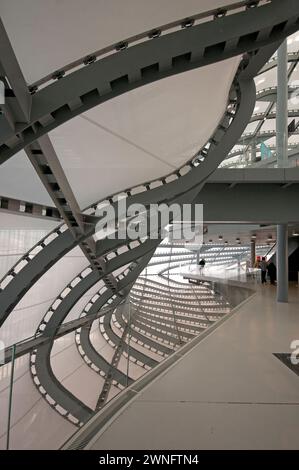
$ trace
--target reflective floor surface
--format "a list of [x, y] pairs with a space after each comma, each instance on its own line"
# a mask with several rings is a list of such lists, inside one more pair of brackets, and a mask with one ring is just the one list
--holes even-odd
[[292, 340], [299, 339], [299, 288], [294, 285], [290, 287], [290, 300], [288, 304], [276, 304], [276, 287], [268, 285], [257, 287], [257, 294], [236, 311], [234, 315], [197, 345], [194, 349], [148, 387], [117, 417], [91, 443], [92, 449], [282, 449], [297, 449], [299, 445], [299, 377], [272, 354], [281, 352], [290, 353]]

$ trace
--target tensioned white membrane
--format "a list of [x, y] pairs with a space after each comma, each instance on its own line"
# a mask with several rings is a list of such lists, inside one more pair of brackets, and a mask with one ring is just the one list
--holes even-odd
[[50, 137], [67, 177], [82, 208], [106, 196], [146, 181], [166, 175], [185, 163], [208, 141], [222, 117], [226, 107], [228, 95], [239, 61], [238, 57], [190, 71], [152, 83], [110, 100], [71, 120], [50, 132]]
[[45, 219], [40, 219], [32, 217], [0, 212], [0, 279], [4, 276], [13, 265], [29, 250], [57, 225], [59, 223]]
[[[79, 318], [85, 307], [93, 297], [104, 285], [104, 281], [100, 280], [83, 295], [76, 303], [69, 312], [67, 316], [62, 323], [66, 323], [75, 319]], [[128, 264], [126, 265], [125, 265], [113, 272], [113, 274], [115, 277], [124, 271], [130, 265]]]
[[86, 267], [89, 265], [87, 258], [83, 254], [80, 248], [77, 247], [72, 250], [47, 271], [29, 290], [11, 313], [1, 328], [0, 333], [0, 338], [7, 346], [33, 335], [43, 317], [52, 303], [69, 282]]
[[103, 280], [98, 281], [93, 287], [88, 290], [87, 293], [82, 296], [69, 312], [63, 323], [67, 323], [68, 322], [76, 319], [79, 318], [84, 309], [84, 308], [92, 298], [99, 290], [104, 284]]
[[99, 326], [99, 322], [97, 319], [93, 324], [90, 334], [90, 340], [92, 345], [99, 354], [110, 363], [113, 357], [115, 351], [111, 345], [105, 339], [100, 331]]
[[258, 92], [266, 88], [276, 86], [277, 84], [277, 68], [275, 67], [256, 77], [255, 80], [257, 92]]
[[[66, 123], [50, 133], [56, 151], [75, 194], [82, 208], [112, 193], [166, 174], [191, 158], [208, 140], [216, 127], [224, 112], [230, 87], [240, 58], [236, 57], [222, 62], [164, 79], [118, 97]], [[49, 2], [45, 0], [29, 0], [15, 4], [17, 0], [2, 0], [0, 11], [17, 56], [29, 83], [77, 58], [92, 51], [158, 25], [232, 3], [224, 0], [190, 0], [182, 2], [178, 0], [163, 0], [163, 4], [158, 0], [129, 0], [119, 1], [89, 0], [87, 9], [83, 0], [66, 0], [62, 2]], [[9, 190], [11, 195], [30, 195], [34, 186], [37, 201], [47, 201], [47, 196], [40, 184], [31, 173], [26, 178], [33, 183], [22, 188], [13, 185]], [[5, 169], [7, 180], [13, 179], [15, 162], [24, 161], [21, 154], [7, 162]], [[77, 34], [85, 27], [89, 34]], [[39, 44], [38, 52], [35, 44]]]
[[83, 56], [132, 36], [173, 21], [230, 4], [237, 3], [231, 0], [162, 0], [96, 0], [66, 0], [60, 1], [38, 0], [1, 0], [0, 14], [26, 79], [29, 84]]
[[104, 383], [104, 378], [100, 376], [97, 372], [91, 369], [84, 361], [77, 349], [75, 342], [75, 333], [73, 332], [60, 338], [56, 339], [51, 354], [51, 364], [53, 372], [56, 377], [63, 385], [67, 389], [80, 400], [92, 409], [95, 409], [96, 404], [101, 390]]
[[1, 195], [26, 201], [52, 206], [54, 206], [53, 202], [39, 178], [36, 172], [28, 158], [24, 150], [22, 150], [2, 164], [1, 163], [0, 178]]

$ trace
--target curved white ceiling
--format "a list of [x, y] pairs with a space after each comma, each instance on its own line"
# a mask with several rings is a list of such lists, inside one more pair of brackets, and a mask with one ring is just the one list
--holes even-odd
[[[229, 60], [162, 80], [118, 97], [68, 122], [50, 133], [50, 137], [81, 208], [117, 191], [169, 173], [192, 157], [199, 148], [206, 143], [216, 127], [224, 112], [230, 87], [240, 59], [234, 58]], [[98, 49], [128, 37], [163, 24], [236, 2], [224, 0], [153, 0], [62, 0], [25, 0], [2, 0], [0, 8], [1, 16], [26, 79], [30, 83], [76, 59]], [[28, 166], [23, 152], [5, 164], [2, 180], [10, 181], [10, 185], [5, 184], [1, 187], [11, 196], [46, 203], [50, 202], [44, 190]], [[24, 167], [24, 177], [21, 185], [15, 176], [15, 165]]]
[[50, 138], [59, 157], [65, 172], [82, 208], [117, 191], [167, 174], [190, 159], [198, 149], [206, 143], [223, 115], [226, 105], [229, 90], [240, 58], [234, 58], [226, 61], [171, 77], [135, 90], [107, 102], [59, 127], [50, 133]]
[[54, 204], [40, 180], [37, 174], [27, 156], [24, 150], [23, 150], [1, 165], [0, 170], [0, 195], [36, 203], [53, 206]]
[[28, 84], [37, 80], [72, 61], [101, 48], [116, 43], [129, 37], [148, 30], [179, 19], [237, 2], [229, 0], [111, 0], [1, 0], [0, 14]]
[[[0, 232], [8, 230], [17, 230], [40, 231], [45, 231], [45, 234], [59, 225], [59, 222], [44, 218], [33, 218], [29, 216], [17, 215], [4, 211], [0, 211]], [[21, 245], [17, 244], [13, 249], [20, 250], [23, 246], [23, 242], [24, 241], [20, 240]], [[12, 245], [16, 242], [12, 237], [10, 241]], [[30, 245], [26, 248], [26, 252], [27, 250], [33, 245]], [[35, 243], [41, 239], [38, 237]], [[2, 247], [0, 247], [0, 253], [2, 253]]]

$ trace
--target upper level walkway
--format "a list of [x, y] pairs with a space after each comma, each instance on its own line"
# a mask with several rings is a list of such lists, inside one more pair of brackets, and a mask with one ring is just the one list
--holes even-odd
[[143, 390], [104, 427], [89, 444], [89, 448], [98, 449], [299, 449], [299, 377], [276, 357], [272, 353], [291, 353], [290, 342], [299, 338], [299, 288], [294, 283], [290, 287], [289, 304], [276, 304], [276, 287], [256, 285], [257, 292], [234, 312], [227, 320], [205, 337], [171, 367]]

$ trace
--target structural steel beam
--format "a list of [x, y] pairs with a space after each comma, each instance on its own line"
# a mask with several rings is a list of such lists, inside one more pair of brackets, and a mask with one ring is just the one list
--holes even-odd
[[[257, 145], [258, 144], [276, 136], [276, 130], [271, 130], [267, 131], [263, 131], [256, 134], [257, 133], [251, 133], [247, 134], [247, 133], [243, 135], [237, 144], [238, 145], [248, 145], [254, 139]], [[292, 132], [292, 135], [299, 135], [299, 130], [295, 130], [297, 131]], [[230, 159], [231, 155], [229, 155]]]
[[[142, 305], [142, 309], [140, 313], [140, 316], [145, 319], [149, 319], [154, 320], [162, 306], [163, 310], [163, 314], [160, 310], [160, 315], [163, 316], [163, 322], [173, 326], [173, 313], [164, 313], [164, 306], [158, 303], [155, 304]], [[183, 315], [176, 314], [176, 320], [181, 321], [185, 323], [187, 329], [188, 323], [185, 321], [189, 319], [198, 325], [188, 325], [195, 330], [200, 330], [204, 329], [204, 326], [199, 326], [198, 323], [203, 324], [206, 326], [211, 323], [207, 320], [204, 320], [198, 317], [187, 317]], [[184, 309], [180, 309], [182, 310], [177, 310], [181, 313], [189, 313]], [[199, 302], [197, 302], [194, 307], [197, 308], [199, 307]], [[170, 312], [172, 312], [172, 308], [169, 308]], [[190, 312], [194, 314], [194, 310]], [[157, 324], [161, 324], [159, 321]], [[180, 324], [177, 325], [180, 326]]]
[[[171, 354], [173, 352], [173, 348], [167, 346], [162, 344], [147, 336], [139, 332], [134, 329], [132, 329], [131, 334], [131, 336], [142, 342], [144, 345], [145, 343], [149, 346], [154, 350], [156, 351], [160, 351], [162, 354], [167, 355]], [[127, 323], [124, 318], [121, 310], [117, 309], [117, 310], [115, 314], [116, 319], [123, 329], [124, 327], [125, 329]], [[107, 326], [108, 319], [104, 318], [104, 323], [106, 323], [106, 328], [108, 325]], [[151, 334], [153, 334], [153, 331], [151, 331]], [[176, 343], [176, 341], [173, 342]]]
[[[173, 321], [173, 314], [170, 321], [165, 319], [162, 327], [161, 323], [157, 324], [157, 322], [150, 316], [141, 311], [138, 315], [138, 319], [134, 318], [132, 321], [132, 331], [136, 325], [136, 327], [140, 328], [151, 336], [160, 338], [164, 342], [172, 342], [178, 345], [182, 345], [182, 341], [179, 334], [177, 329]], [[188, 332], [184, 332], [184, 336], [189, 339], [193, 339], [194, 335]], [[123, 315], [124, 317], [127, 324], [129, 320], [129, 313], [125, 311]], [[161, 326], [157, 329], [158, 324]]]
[[48, 206], [23, 200], [15, 199], [5, 196], [0, 196], [0, 211], [3, 212], [12, 214], [25, 216], [50, 220], [61, 222], [61, 217], [59, 212], [57, 208], [52, 206]]
[[[148, 255], [153, 253], [160, 241], [154, 240], [148, 240], [136, 248], [126, 252], [112, 259], [107, 262], [105, 274], [101, 273], [97, 270], [93, 270], [86, 276], [79, 281], [75, 286], [71, 288], [71, 282], [66, 286], [70, 289], [67, 295], [62, 298], [61, 293], [53, 303], [54, 305], [56, 301], [58, 299], [62, 300], [59, 305], [55, 310], [50, 308], [49, 311], [52, 311], [52, 315], [47, 319], [46, 326], [43, 330], [46, 335], [50, 337], [50, 332], [55, 337], [56, 332], [72, 308], [81, 297], [92, 287], [98, 282], [103, 279], [105, 275], [112, 273], [116, 271], [121, 267]], [[89, 310], [89, 315], [96, 314], [99, 310], [96, 304], [96, 307]], [[66, 289], [64, 288], [62, 292]]]
[[[130, 197], [128, 202], [165, 202], [165, 199], [172, 202], [176, 202], [180, 198], [186, 202], [192, 202], [199, 189], [199, 184], [207, 179], [220, 163], [225, 155], [229, 152], [244, 130], [252, 114], [255, 101], [255, 88], [253, 78], [262, 65], [268, 60], [275, 50], [276, 43], [261, 49], [247, 58], [238, 73], [230, 101], [236, 106], [236, 114], [226, 113], [211, 139], [210, 146], [206, 153], [206, 157], [199, 167], [193, 168], [186, 174], [173, 181], [151, 190]], [[33, 258], [14, 278], [0, 294], [3, 299], [3, 309], [0, 313], [0, 325], [6, 319], [12, 309], [38, 278], [64, 254], [93, 233], [93, 227], [90, 227], [90, 232], [85, 234], [81, 239], [71, 241], [68, 235], [63, 234], [64, 239], [68, 238], [68, 243], [63, 245], [63, 249], [59, 250], [59, 242], [55, 240]], [[244, 39], [247, 48], [252, 48], [252, 35], [250, 40]], [[271, 41], [277, 40], [276, 34], [271, 37]], [[218, 59], [213, 53], [213, 61]], [[253, 40], [255, 47], [258, 44]], [[192, 68], [195, 64], [187, 66]], [[287, 34], [285, 28], [283, 34]], [[189, 37], [190, 41], [194, 34]], [[47, 256], [50, 251], [51, 255]]]
[[47, 245], [32, 259], [28, 259], [28, 263], [17, 273], [13, 272], [13, 278], [0, 293], [0, 303], [1, 307], [0, 314], [0, 328], [8, 316], [13, 309], [25, 294], [40, 277], [68, 252], [77, 245], [80, 240], [75, 240], [69, 231], [65, 231]]
[[0, 114], [0, 142], [7, 133], [13, 134], [13, 132], [17, 131], [16, 123], [20, 122], [22, 126], [26, 126], [30, 119], [32, 97], [29, 91], [23, 75], [3, 24], [0, 17], [0, 79], [4, 82], [5, 86], [6, 103], [2, 107], [2, 114]]
[[[158, 363], [159, 362], [144, 354], [133, 346], [134, 342], [130, 347], [130, 356], [134, 358], [136, 360], [146, 365], [151, 368], [155, 367]], [[120, 337], [115, 333], [111, 327], [111, 319], [112, 315], [110, 314], [106, 316], [105, 315], [103, 325], [105, 332], [109, 339], [113, 344], [118, 344], [119, 340], [120, 342]]]
[[[90, 228], [86, 226], [84, 217], [61, 165], [49, 137], [44, 135], [24, 149], [42, 182], [66, 223], [74, 237], [81, 239], [80, 247], [94, 269], [103, 272], [105, 264], [103, 260], [96, 257], [95, 253], [96, 249], [95, 241], [92, 236], [85, 237], [85, 233]], [[114, 289], [116, 282], [112, 274], [104, 277], [104, 282], [110, 287]]]
[[275, 0], [267, 4], [230, 15], [157, 37], [155, 40], [145, 41], [88, 64], [88, 66], [72, 72], [65, 76], [61, 73], [57, 75], [58, 80], [35, 93], [32, 98], [32, 107], [29, 125], [19, 124], [17, 133], [8, 128], [2, 137], [0, 149], [0, 162], [3, 162], [32, 142], [69, 119], [109, 99], [146, 84], [172, 75], [203, 66], [251, 51], [255, 53], [258, 49], [274, 42], [283, 40], [286, 36], [296, 32], [298, 27], [299, 6], [297, 0], [285, 0], [283, 3]]
[[24, 149], [26, 153], [45, 188], [71, 231], [76, 238], [78, 233], [83, 234], [86, 230], [82, 219], [81, 210], [78, 204], [55, 151], [49, 137], [45, 135]]
[[[42, 333], [36, 335], [20, 342], [16, 344], [16, 348], [15, 355], [16, 358], [29, 353], [38, 348], [41, 344], [49, 342], [72, 332], [82, 327], [82, 331], [85, 326], [94, 322], [98, 318], [109, 313], [111, 308], [103, 309], [102, 308], [101, 312], [91, 315], [87, 317], [81, 317], [72, 321], [61, 324], [56, 333], [53, 331], [49, 331], [46, 335]], [[7, 363], [11, 361], [12, 357], [12, 346], [8, 346], [10, 347], [5, 348], [4, 355], [4, 362]]]
[[[276, 67], [277, 67], [277, 56], [275, 56], [275, 57], [268, 61], [261, 69], [259, 73], [259, 75], [264, 73]], [[295, 63], [297, 63], [299, 60], [299, 53], [298, 51], [296, 52], [288, 52], [287, 57], [288, 62]]]
[[[52, 372], [50, 356], [54, 340], [54, 336], [52, 342], [45, 343], [38, 347], [34, 355], [34, 366], [39, 382], [38, 388], [43, 387], [54, 402], [54, 407], [60, 406], [67, 411], [81, 423], [87, 421], [93, 412], [84, 405], [59, 382]], [[72, 289], [62, 301], [55, 311], [55, 315], [50, 316], [43, 331], [46, 336], [51, 331], [54, 335], [72, 307], [77, 301], [92, 285], [99, 280], [99, 272], [93, 271], [88, 275]], [[129, 287], [136, 279], [153, 254], [153, 247], [150, 252], [142, 257], [136, 267], [122, 280], [118, 282], [118, 292]], [[99, 298], [97, 302], [97, 308], [90, 309], [87, 316], [99, 311], [107, 302], [111, 297], [115, 295], [111, 289], [107, 289]], [[119, 266], [127, 263], [124, 260], [118, 259]], [[119, 296], [114, 302], [115, 306], [122, 300]], [[128, 253], [124, 253], [123, 258], [128, 259]]]
[[[257, 101], [264, 101], [274, 103], [278, 102], [277, 101], [277, 87], [270, 87], [264, 89], [257, 92], [256, 97]], [[289, 85], [288, 88], [288, 96], [289, 100], [292, 96], [298, 96], [299, 91], [299, 87], [297, 86], [293, 86]]]
[[[269, 105], [266, 110], [263, 114], [263, 120], [260, 120], [256, 129], [255, 130], [254, 135], [257, 135], [260, 131], [263, 125], [265, 119], [267, 119], [267, 117], [271, 115], [271, 112], [274, 106], [274, 102], [270, 102]], [[298, 63], [298, 61], [292, 61], [288, 71], [288, 79], [289, 81], [292, 76], [292, 75], [295, 70]], [[277, 67], [277, 56], [275, 59], [276, 65]], [[248, 146], [247, 145], [246, 151], [248, 150]], [[259, 69], [262, 70], [262, 69], [263, 68]], [[253, 139], [254, 141], [254, 136]]]
[[[267, 114], [266, 112], [253, 114], [253, 115], [250, 120], [250, 122], [261, 121], [265, 119], [263, 118], [272, 119], [276, 119], [276, 112], [274, 111]], [[288, 117], [291, 118], [299, 117], [299, 109], [295, 109], [297, 110], [288, 110]]]
[[[226, 161], [232, 158], [244, 154], [244, 150], [243, 148], [241, 149], [235, 150], [230, 153], [230, 154], [226, 156], [224, 160]], [[289, 151], [289, 157], [293, 157], [292, 156], [297, 153], [293, 151], [295, 150], [298, 149], [298, 143], [294, 144], [290, 144], [290, 142], [288, 145], [289, 149], [293, 149]], [[276, 147], [275, 145], [268, 145], [269, 148], [274, 151], [274, 155], [275, 157]], [[262, 162], [262, 164], [269, 162], [267, 158], [267, 162], [265, 161]]]
[[[48, 136], [44, 135], [24, 149], [27, 154], [40, 179], [61, 215], [75, 238], [84, 238], [86, 230], [86, 225], [80, 208], [51, 142]], [[95, 249], [95, 244], [92, 237], [87, 237], [80, 245], [87, 258], [95, 268], [103, 268], [103, 263], [99, 262], [94, 255]]]
[[299, 223], [298, 201], [299, 199], [299, 184], [293, 184], [285, 188], [281, 184], [273, 183], [246, 183], [238, 184], [231, 189], [228, 189], [228, 183], [207, 183], [194, 202], [203, 204], [204, 223], [251, 223], [260, 224]]
[[231, 169], [219, 168], [213, 173], [207, 181], [207, 183], [212, 183], [225, 182], [229, 184], [257, 183], [266, 183], [264, 184], [272, 183], [281, 184], [292, 183], [296, 184], [299, 183], [299, 167], [297, 168], [282, 168], [284, 169], [274, 168], [269, 169], [261, 168], [258, 169], [254, 168], [243, 168]]
[[[102, 371], [107, 375], [109, 373], [111, 365], [93, 346], [90, 340], [90, 328], [82, 327], [80, 334], [80, 345], [86, 356], [89, 360], [94, 365]], [[124, 373], [117, 369], [113, 370], [113, 378], [120, 384], [125, 387], [127, 384], [127, 377]], [[129, 383], [131, 383], [131, 379], [129, 379]], [[106, 314], [109, 315], [109, 313]]]
[[[118, 365], [124, 349], [126, 339], [129, 334], [130, 327], [129, 322], [124, 329], [119, 341], [117, 345], [115, 345], [114, 353], [110, 364], [105, 376], [105, 380], [98, 398], [96, 406], [96, 410], [97, 410], [103, 407], [107, 401], [117, 372]], [[125, 386], [127, 386], [133, 382], [133, 381], [128, 374]]]
[[[205, 159], [198, 168], [194, 168], [185, 175], [156, 189], [130, 197], [128, 201], [191, 202], [198, 192], [200, 187], [210, 176], [241, 135], [251, 117], [255, 101], [255, 89], [253, 78], [277, 48], [277, 43], [299, 28], [296, 22], [299, 12], [298, 2], [286, 0], [282, 8], [281, 2], [273, 1], [267, 5], [185, 29], [129, 48], [100, 60], [72, 73], [39, 91], [33, 95], [32, 112], [29, 126], [18, 125], [18, 133], [8, 132], [0, 149], [0, 158], [2, 162], [49, 131], [78, 114], [98, 104], [130, 90], [151, 82], [249, 51], [239, 70], [229, 98], [231, 102], [237, 105], [235, 116], [227, 111], [212, 138]], [[55, 246], [51, 243], [24, 268], [9, 284], [0, 295], [9, 288], [9, 295], [4, 298], [6, 304], [2, 316], [2, 320], [8, 316], [10, 310], [27, 291], [32, 284], [51, 264], [43, 260], [50, 253], [47, 249], [51, 245], [53, 260], [52, 264], [71, 248], [70, 234], [68, 231], [58, 237], [59, 242]], [[90, 416], [90, 410], [83, 406], [78, 412], [78, 400], [65, 391], [51, 372], [50, 360], [51, 344], [44, 344], [37, 350], [35, 365], [45, 383], [49, 386], [55, 402], [59, 403], [62, 396], [62, 406], [68, 410], [82, 422]], [[116, 292], [125, 291], [138, 275], [138, 268], [117, 283]], [[115, 294], [112, 289], [108, 289], [92, 307], [90, 313], [100, 308]], [[72, 243], [77, 244], [93, 232], [91, 227], [89, 231]], [[152, 252], [142, 259], [142, 265], [147, 263], [151, 256]], [[68, 300], [70, 306], [76, 297], [71, 295]], [[62, 237], [65, 241], [65, 246], [60, 246]], [[55, 319], [47, 324], [52, 327]], [[85, 285], [83, 280], [79, 290]], [[42, 266], [37, 265], [42, 260]]]

